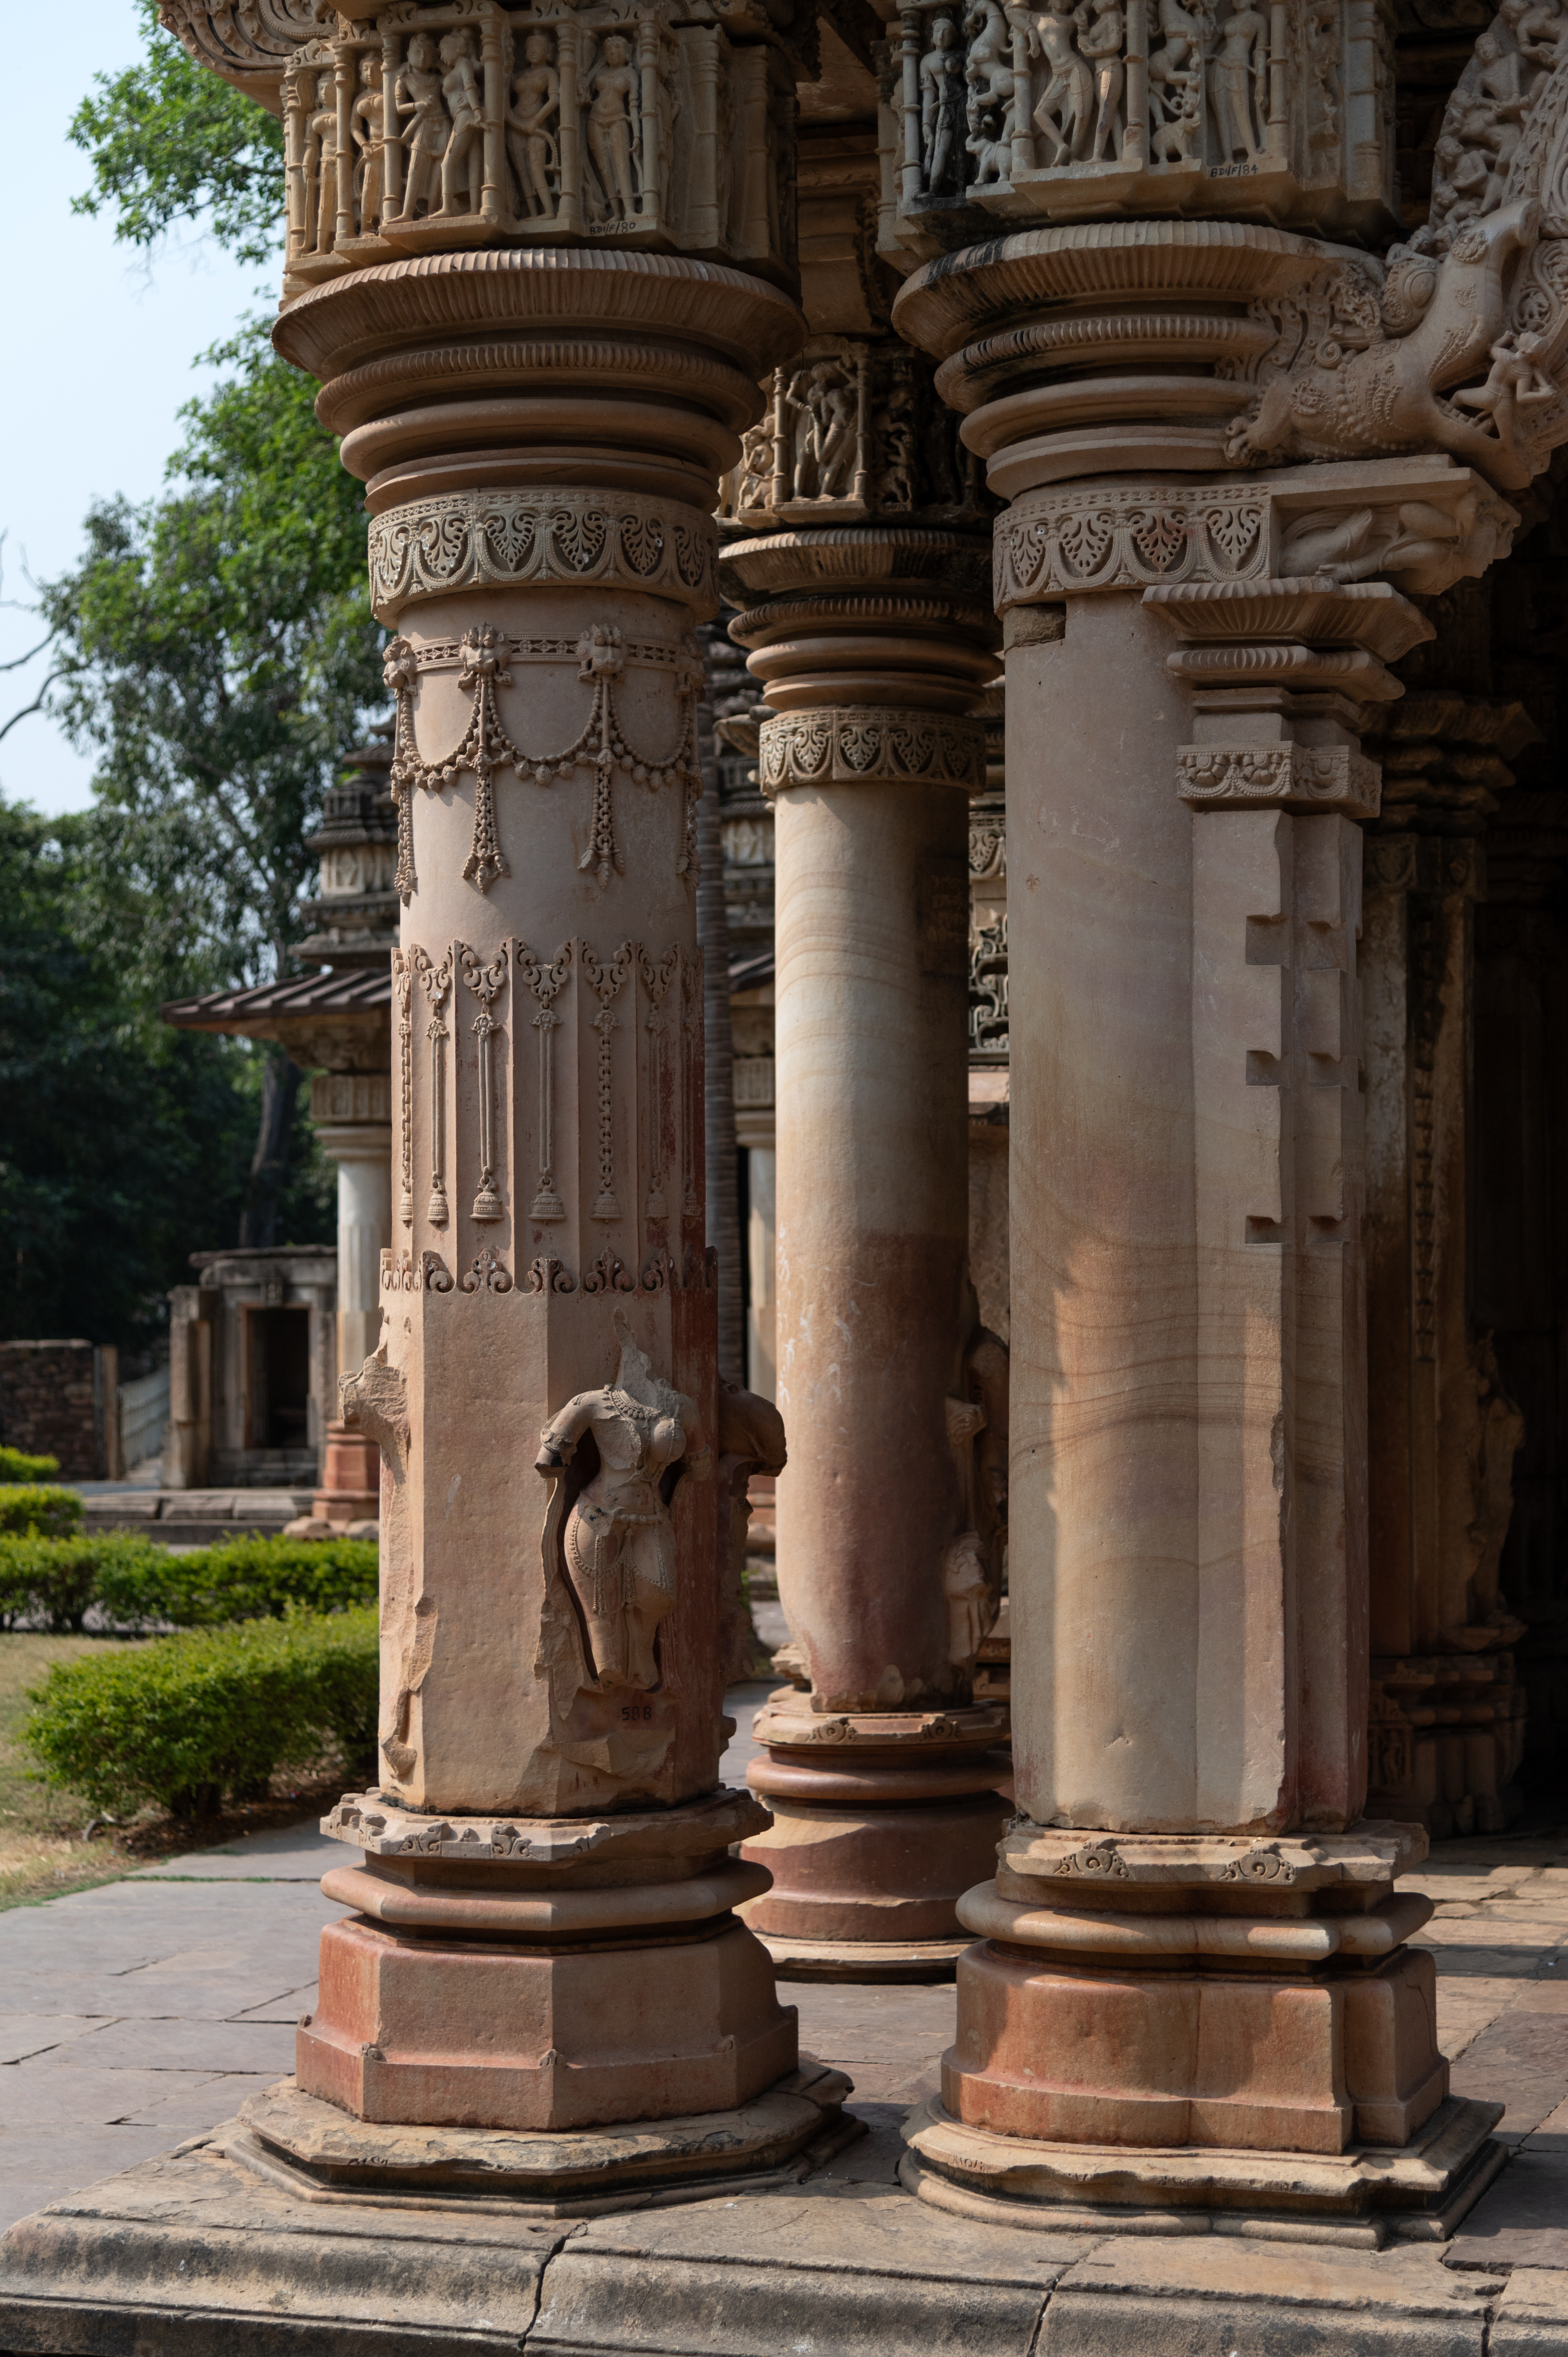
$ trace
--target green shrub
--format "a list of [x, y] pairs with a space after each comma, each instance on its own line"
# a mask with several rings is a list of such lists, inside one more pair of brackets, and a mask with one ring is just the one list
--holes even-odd
[[258, 1539], [235, 1539], [178, 1555], [156, 1546], [104, 1558], [96, 1593], [104, 1626], [129, 1631], [166, 1624], [180, 1628], [207, 1627], [284, 1615], [293, 1608], [323, 1613], [375, 1602], [378, 1591], [378, 1548], [371, 1541]]
[[44, 1482], [59, 1474], [59, 1464], [57, 1458], [46, 1455], [32, 1455], [0, 1445], [0, 1484], [13, 1484]]
[[146, 1567], [168, 1559], [167, 1553], [136, 1534], [80, 1534], [65, 1538], [0, 1535], [0, 1630], [12, 1630], [25, 1622], [58, 1633], [81, 1631], [89, 1609], [99, 1599], [104, 1581], [134, 1584]]
[[33, 1707], [21, 1728], [22, 1740], [53, 1781], [67, 1787], [94, 1809], [126, 1813], [152, 1801], [178, 1815], [209, 1814], [224, 1797], [253, 1794], [278, 1769], [301, 1769], [331, 1757], [350, 1770], [374, 1750], [378, 1690], [378, 1617], [365, 1609], [326, 1616], [302, 1614], [227, 1629], [194, 1631], [52, 1666], [43, 1685], [28, 1692]]
[[0, 1485], [0, 1534], [48, 1536], [67, 1536], [80, 1527], [84, 1508], [80, 1492], [66, 1487], [40, 1484]]

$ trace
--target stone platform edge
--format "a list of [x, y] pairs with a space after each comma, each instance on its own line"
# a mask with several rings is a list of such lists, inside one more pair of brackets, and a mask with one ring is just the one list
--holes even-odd
[[1509, 2275], [1448, 2266], [1436, 2247], [1402, 2244], [1381, 2251], [1251, 2244], [1224, 2236], [1050, 2235], [939, 2213], [893, 2186], [819, 2176], [806, 2182], [575, 2220], [520, 2216], [491, 2197], [313, 2201], [246, 2165], [237, 2121], [19, 2222], [0, 2243], [0, 2351], [25, 2357], [206, 2357], [220, 2342], [226, 2357], [452, 2357], [459, 2351], [526, 2352], [526, 2357], [772, 2357], [803, 2348], [831, 2357], [1568, 2357], [1568, 2271], [1523, 2266]]

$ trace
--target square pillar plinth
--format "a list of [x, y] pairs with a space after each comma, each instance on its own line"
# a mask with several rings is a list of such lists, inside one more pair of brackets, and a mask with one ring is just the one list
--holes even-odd
[[1386, 2209], [1426, 2224], [1477, 2197], [1502, 2158], [1490, 2135], [1501, 2106], [1453, 2102], [1436, 2039], [1434, 1959], [1407, 1943], [1433, 1913], [1428, 1898], [1393, 1889], [1394, 1876], [1425, 1846], [1416, 1828], [1363, 1824], [1346, 1835], [1247, 1840], [1074, 1834], [1017, 1824], [1002, 1844], [997, 1878], [965, 1895], [960, 1916], [982, 1938], [960, 1961], [958, 2036], [942, 2061], [941, 2097], [911, 2115], [904, 2181], [939, 2206], [1021, 2213], [1041, 2226], [1063, 2223], [1063, 2212], [1102, 2204], [1107, 2225], [1205, 2212], [1226, 2217], [1383, 2237]]
[[758, 1941], [731, 1917], [714, 1926], [672, 1931], [665, 1942], [639, 1936], [543, 1944], [420, 1935], [351, 1918], [328, 1927], [321, 1938], [319, 2005], [295, 2034], [299, 2087], [364, 2121], [552, 2131], [736, 2108], [795, 2069], [796, 2013], [777, 2005], [770, 1961]]

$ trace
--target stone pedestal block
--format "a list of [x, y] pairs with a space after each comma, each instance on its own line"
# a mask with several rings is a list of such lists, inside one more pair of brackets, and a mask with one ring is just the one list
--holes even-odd
[[322, 1933], [318, 2009], [296, 2033], [299, 2086], [363, 2120], [536, 2131], [582, 2128], [631, 2117], [650, 2120], [693, 2112], [730, 2109], [756, 2096], [795, 2067], [796, 2013], [778, 2007], [766, 1950], [731, 1916], [657, 1937], [634, 1921], [621, 1935], [542, 1944], [398, 1932], [350, 1918]]

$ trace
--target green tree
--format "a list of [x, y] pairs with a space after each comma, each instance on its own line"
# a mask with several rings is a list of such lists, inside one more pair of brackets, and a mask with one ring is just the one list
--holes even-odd
[[[243, 1042], [173, 1031], [156, 1017], [157, 997], [171, 989], [203, 986], [210, 973], [176, 954], [166, 913], [117, 854], [114, 827], [98, 812], [50, 820], [0, 798], [0, 892], [7, 916], [0, 936], [0, 1337], [80, 1334], [135, 1351], [155, 1340], [168, 1286], [189, 1279], [188, 1251], [232, 1236], [242, 1207], [262, 1084], [262, 1060]], [[306, 1236], [330, 1233], [330, 1205], [318, 1171], [307, 1164], [295, 1169], [284, 1217]]]
[[[381, 703], [377, 631], [368, 607], [362, 499], [313, 411], [314, 384], [276, 357], [259, 320], [206, 357], [230, 371], [212, 393], [182, 412], [186, 430], [162, 497], [140, 506], [112, 500], [89, 512], [82, 560], [40, 593], [54, 668], [47, 704], [74, 743], [95, 753], [101, 841], [142, 897], [145, 926], [128, 947], [127, 984], [150, 992], [175, 965], [202, 971], [213, 984], [254, 983], [285, 972], [312, 861], [304, 845], [342, 758], [360, 735], [368, 705]], [[180, 223], [196, 223], [242, 259], [276, 264], [283, 197], [282, 132], [272, 116], [196, 66], [157, 21], [154, 0], [141, 0], [146, 54], [125, 73], [99, 76], [70, 132], [92, 161], [92, 182], [76, 210], [113, 214], [117, 239], [149, 249]], [[242, 1242], [274, 1242], [288, 1181], [300, 1072], [276, 1049], [247, 1055], [239, 1071], [257, 1080], [258, 1136], [239, 1222]]]
[[117, 238], [145, 248], [155, 246], [169, 230], [182, 223], [198, 224], [242, 261], [270, 264], [276, 259], [284, 202], [284, 146], [281, 123], [194, 62], [178, 41], [158, 24], [156, 0], [138, 0], [146, 54], [136, 65], [118, 74], [99, 74], [73, 119], [69, 135], [91, 157], [92, 186], [73, 202], [79, 214], [113, 213]]

